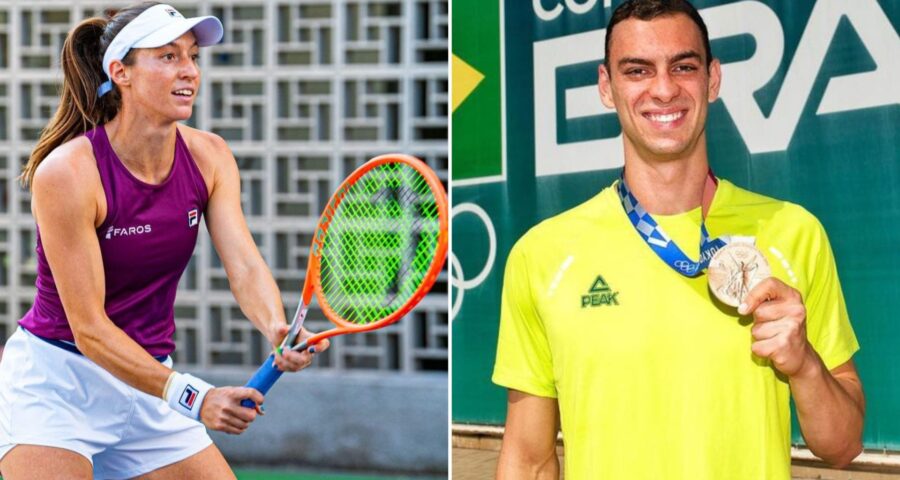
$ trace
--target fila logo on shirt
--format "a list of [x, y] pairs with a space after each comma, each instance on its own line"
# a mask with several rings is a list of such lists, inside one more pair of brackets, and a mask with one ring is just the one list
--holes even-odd
[[187, 212], [188, 218], [188, 224], [189, 228], [191, 228], [198, 225], [199, 220], [199, 216], [198, 209], [192, 209]]
[[198, 395], [199, 390], [188, 384], [185, 389], [180, 396], [179, 400], [179, 404], [188, 409], [188, 410], [192, 409], [194, 403]]
[[587, 293], [581, 297], [581, 308], [611, 305], [619, 305], [617, 298], [618, 292], [613, 292], [601, 275], [598, 275]]
[[105, 237], [107, 239], [111, 239], [115, 237], [133, 236], [136, 235], [146, 234], [151, 232], [151, 224], [142, 225], [125, 227], [120, 227], [110, 226], [107, 231]]

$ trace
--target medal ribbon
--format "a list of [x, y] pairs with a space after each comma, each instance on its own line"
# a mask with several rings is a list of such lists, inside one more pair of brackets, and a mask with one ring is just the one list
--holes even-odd
[[716, 183], [715, 178], [710, 170], [704, 190], [701, 227], [700, 256], [698, 261], [691, 260], [665, 232], [645, 209], [640, 204], [628, 187], [624, 178], [624, 171], [617, 187], [617, 192], [623, 207], [628, 217], [635, 229], [654, 252], [668, 265], [680, 274], [689, 277], [696, 277], [707, 268], [712, 257], [718, 250], [726, 245], [726, 241], [719, 238], [711, 239], [705, 225], [705, 218], [708, 207], [707, 200], [711, 201], [711, 195], [707, 196], [707, 188], [711, 182], [714, 188]]

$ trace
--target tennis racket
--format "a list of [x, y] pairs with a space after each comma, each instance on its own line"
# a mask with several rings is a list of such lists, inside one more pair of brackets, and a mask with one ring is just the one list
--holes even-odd
[[[443, 266], [448, 248], [448, 211], [446, 194], [436, 174], [422, 161], [408, 155], [388, 154], [371, 159], [353, 172], [338, 188], [324, 209], [312, 240], [308, 267], [301, 299], [288, 332], [279, 349], [304, 350], [320, 341], [337, 335], [375, 330], [394, 323], [411, 310], [430, 290]], [[335, 324], [335, 328], [314, 335], [294, 346], [314, 294], [325, 317]], [[273, 352], [245, 385], [266, 394], [283, 372], [275, 366]], [[246, 398], [241, 405], [253, 408], [255, 403]]]

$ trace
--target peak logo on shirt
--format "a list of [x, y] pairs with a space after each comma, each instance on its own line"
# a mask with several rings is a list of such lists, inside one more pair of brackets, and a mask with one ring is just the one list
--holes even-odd
[[142, 225], [125, 227], [120, 227], [110, 226], [107, 231], [105, 237], [107, 239], [111, 239], [115, 237], [119, 237], [139, 235], [146, 234], [151, 232], [151, 224]]
[[581, 308], [609, 305], [619, 305], [617, 298], [618, 292], [613, 292], [610, 287], [603, 278], [602, 275], [598, 275], [592, 284], [587, 293], [581, 297]]

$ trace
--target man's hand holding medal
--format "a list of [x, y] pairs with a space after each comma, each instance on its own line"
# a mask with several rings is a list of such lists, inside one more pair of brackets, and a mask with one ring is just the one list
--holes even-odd
[[769, 277], [762, 281], [751, 290], [738, 308], [738, 312], [743, 315], [753, 314], [754, 324], [751, 330], [754, 340], [751, 349], [754, 354], [762, 358], [769, 358], [776, 369], [788, 377], [793, 377], [811, 371], [811, 367], [819, 362], [818, 356], [808, 341], [806, 333], [806, 310], [799, 292], [774, 277]]
[[754, 323], [751, 331], [754, 341], [751, 348], [753, 354], [770, 360], [775, 368], [788, 377], [794, 377], [818, 362], [818, 357], [806, 337], [806, 310], [799, 292], [771, 275], [771, 271], [765, 258], [752, 244], [752, 240], [736, 238], [734, 242], [716, 252], [709, 264], [708, 275], [710, 290], [724, 303], [737, 307], [739, 315], [753, 315]]

